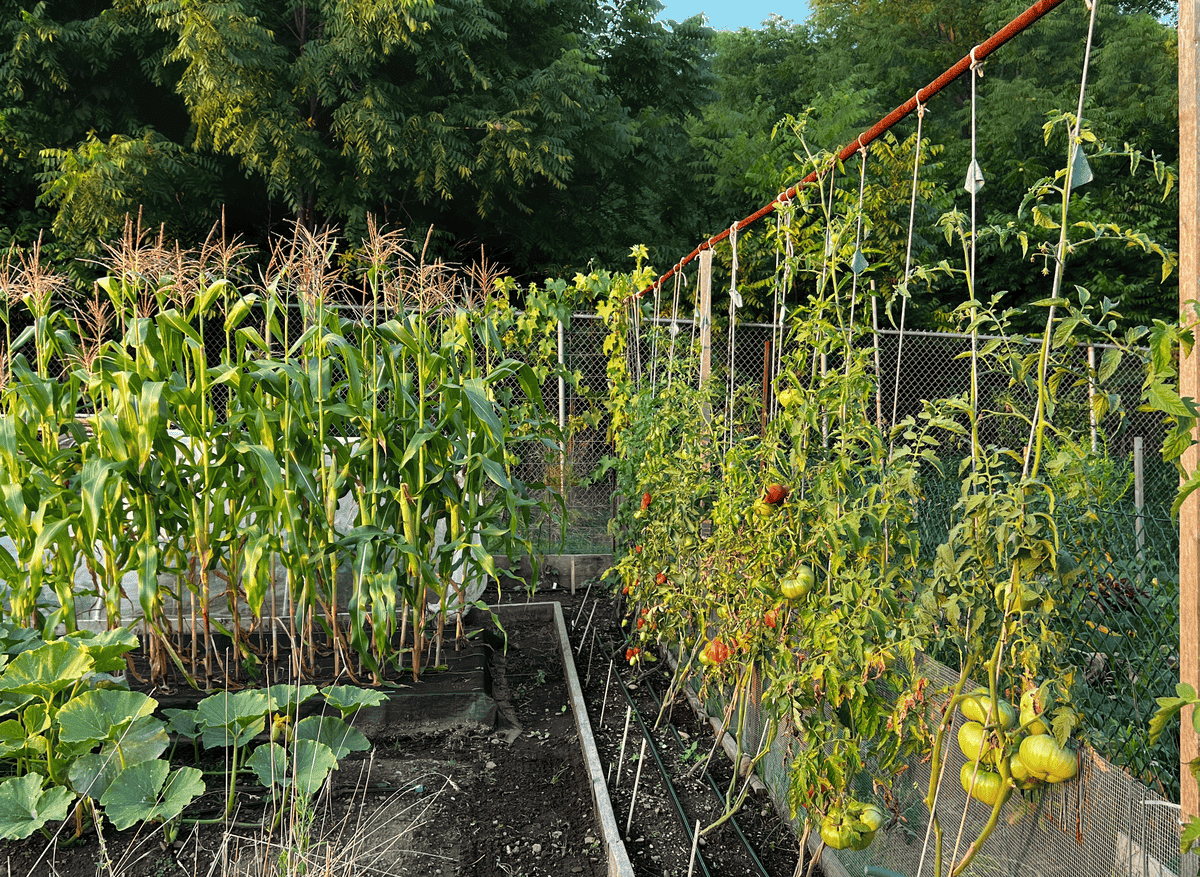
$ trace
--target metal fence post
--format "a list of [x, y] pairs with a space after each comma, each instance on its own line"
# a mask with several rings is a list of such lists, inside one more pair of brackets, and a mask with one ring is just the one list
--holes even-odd
[[1143, 436], [1133, 437], [1134, 488], [1135, 520], [1134, 527], [1139, 571], [1138, 576], [1140, 585], [1144, 577], [1145, 554], [1144, 507], [1144, 459]]
[[1088, 345], [1087, 350], [1088, 370], [1088, 396], [1091, 449], [1092, 453], [1096, 453], [1098, 449], [1098, 423], [1095, 406], [1096, 390], [1095, 378], [1096, 368], [1095, 349], [1094, 345]]

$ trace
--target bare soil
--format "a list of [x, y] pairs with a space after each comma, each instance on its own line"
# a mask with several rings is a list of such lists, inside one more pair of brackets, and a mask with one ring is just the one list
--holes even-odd
[[[278, 830], [269, 829], [276, 812], [261, 790], [240, 791], [233, 825], [220, 820], [220, 764], [208, 782], [209, 790], [184, 816], [213, 818], [212, 824], [182, 825], [172, 838], [160, 828], [86, 830], [76, 840], [74, 822], [52, 826], [54, 836], [0, 843], [0, 866], [12, 877], [128, 877], [324, 875], [433, 875], [439, 877], [602, 875], [608, 871], [562, 668], [549, 623], [525, 622], [508, 625], [508, 649], [491, 652], [489, 671], [497, 712], [495, 728], [433, 733], [375, 733], [372, 752], [346, 758], [312, 806], [285, 810]], [[666, 727], [652, 735], [674, 787], [673, 796], [649, 752], [639, 760], [640, 738], [631, 727], [618, 784], [613, 770], [621, 748], [627, 704], [617, 684], [608, 680], [609, 667], [625, 676], [640, 711], [652, 722], [658, 711], [647, 690], [666, 691], [667, 680], [658, 669], [640, 675], [625, 662], [620, 605], [598, 582], [587, 595], [548, 585], [532, 595], [517, 587], [504, 588], [503, 602], [562, 601], [593, 729], [621, 830], [625, 832], [635, 783], [638, 789], [625, 842], [637, 876], [674, 877], [688, 874], [691, 839], [672, 799], [678, 798], [690, 825], [711, 823], [723, 809], [709, 782], [695, 775], [696, 761], [712, 746], [712, 731], [697, 722], [685, 704], [670, 711], [679, 739]], [[698, 850], [710, 875], [791, 877], [797, 858], [797, 839], [764, 798], [754, 797], [739, 812], [738, 823], [761, 867], [729, 824], [702, 838]], [[710, 767], [721, 790], [730, 782], [729, 761], [717, 756]]]

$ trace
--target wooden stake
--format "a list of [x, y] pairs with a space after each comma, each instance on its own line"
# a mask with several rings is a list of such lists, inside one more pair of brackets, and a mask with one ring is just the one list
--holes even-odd
[[610, 661], [602, 703], [602, 707], [597, 726], [599, 728], [603, 727], [604, 718], [612, 675], [614, 667], [614, 661]]
[[585, 688], [590, 687], [590, 679], [592, 668], [592, 662], [598, 631], [593, 629], [592, 636], [592, 640], [589, 652], [587, 664], [587, 671], [584, 686]]
[[[595, 581], [596, 580], [589, 581], [588, 586], [585, 592], [584, 598], [571, 625], [573, 629], [577, 627], [577, 624], [588, 599], [592, 585]], [[572, 566], [573, 574], [574, 576], [574, 563]]]
[[592, 623], [598, 603], [593, 603], [593, 607], [583, 633], [580, 638], [581, 643], [586, 639]]
[[[1197, 114], [1198, 90], [1198, 71], [1200, 67], [1200, 23], [1197, 19], [1196, 0], [1180, 0], [1178, 5], [1180, 174], [1179, 216], [1180, 244], [1179, 271], [1179, 303], [1181, 318], [1188, 323], [1194, 315], [1194, 302], [1200, 298], [1200, 221], [1200, 159], [1197, 146], [1200, 139], [1200, 119]], [[1200, 492], [1194, 492], [1182, 505], [1179, 516], [1180, 538], [1180, 629], [1180, 681], [1200, 690]], [[1200, 815], [1200, 789], [1190, 770], [1190, 762], [1200, 756], [1200, 746], [1193, 728], [1192, 708], [1186, 708], [1181, 717], [1180, 753], [1181, 765], [1181, 815], [1185, 820]], [[1185, 398], [1200, 398], [1200, 352], [1194, 349], [1180, 360], [1180, 393]], [[1194, 472], [1200, 460], [1200, 449], [1194, 444], [1181, 458], [1185, 471]]]
[[692, 877], [698, 848], [698, 842], [700, 835], [700, 823], [698, 819], [695, 825], [689, 862], [688, 877]]

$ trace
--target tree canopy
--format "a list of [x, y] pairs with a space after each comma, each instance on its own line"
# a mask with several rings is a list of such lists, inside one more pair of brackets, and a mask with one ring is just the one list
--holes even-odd
[[[811, 18], [799, 23], [773, 17], [757, 29], [715, 33], [699, 18], [663, 22], [659, 0], [48, 0], [32, 5], [0, 0], [0, 162], [7, 180], [0, 196], [0, 244], [30, 242], [47, 229], [47, 247], [65, 257], [93, 255], [122, 229], [128, 213], [184, 242], [200, 239], [223, 212], [231, 229], [258, 243], [289, 222], [337, 225], [355, 240], [370, 217], [421, 238], [432, 227], [434, 247], [468, 256], [480, 251], [528, 280], [593, 267], [623, 268], [631, 245], [646, 244], [653, 264], [666, 265], [793, 183], [809, 151], [841, 147], [1025, 8], [1022, 0], [814, 0]], [[1165, 0], [1125, 0], [1100, 6], [1083, 116], [1097, 181], [1077, 194], [1080, 216], [1139, 230], [1172, 249], [1177, 238], [1174, 195], [1130, 170], [1131, 154], [1177, 159], [1177, 36]], [[978, 200], [985, 223], [1018, 228], [1035, 242], [1047, 232], [1019, 208], [1027, 188], [1064, 165], [1066, 123], [1046, 132], [1047, 121], [1076, 108], [1088, 15], [1084, 3], [1065, 3], [986, 61], [979, 85], [977, 139], [986, 182]], [[920, 258], [935, 261], [953, 249], [937, 235], [936, 215], [965, 203], [962, 182], [970, 153], [970, 82], [965, 76], [929, 104]], [[1120, 300], [1129, 320], [1165, 312], [1176, 291], [1153, 263], [1127, 248], [1097, 245], [1074, 264], [1072, 281]], [[911, 159], [913, 122], [905, 122], [881, 151], [877, 278], [898, 259], [881, 251], [908, 210], [903, 168]], [[980, 252], [989, 292], [1006, 290], [1016, 303], [1042, 297], [1036, 272], [1013, 269], [1013, 237]], [[922, 291], [928, 321], [961, 300], [962, 290], [936, 284]], [[788, 118], [803, 119], [803, 146], [796, 139]]]
[[656, 22], [656, 0], [628, 0], [603, 6], [584, 0], [405, 0], [281, 2], [270, 0], [117, 0], [111, 3], [43, 2], [26, 12], [9, 1], [0, 43], [4, 158], [20, 183], [10, 191], [8, 226], [21, 210], [28, 224], [45, 218], [30, 203], [50, 209], [58, 236], [83, 250], [120, 227], [130, 206], [142, 205], [150, 222], [167, 222], [174, 233], [187, 234], [202, 214], [212, 221], [214, 205], [226, 204], [241, 227], [267, 229], [285, 218], [362, 230], [369, 213], [392, 225], [437, 228], [444, 236], [494, 248], [525, 266], [565, 265], [613, 255], [617, 228], [657, 233], [672, 226], [680, 240], [695, 234], [694, 220], [665, 217], [646, 189], [665, 189], [679, 178], [673, 163], [688, 156], [685, 116], [708, 100], [710, 31], [696, 19], [680, 24]]
[[[764, 202], [800, 178], [804, 153], [776, 127], [783, 113], [803, 116], [806, 149], [836, 151], [963, 57], [1028, 6], [1015, 0], [814, 0], [811, 20], [800, 24], [774, 18], [760, 29], [718, 34], [715, 63], [719, 96], [692, 125], [693, 136], [707, 153], [711, 184], [744, 209]], [[1061, 5], [985, 61], [978, 83], [976, 145], [986, 182], [978, 197], [981, 224], [1013, 228], [1005, 245], [981, 239], [978, 293], [985, 298], [1003, 291], [1014, 306], [1046, 297], [1040, 272], [1020, 266], [1019, 231], [1035, 246], [1051, 234], [1020, 208], [1029, 188], [1066, 165], [1067, 124], [1046, 125], [1063, 112], [1076, 113], [1089, 11], [1082, 2]], [[1177, 33], [1157, 17], [1166, 10], [1157, 0], [1099, 5], [1082, 118], [1096, 182], [1076, 192], [1076, 218], [1140, 231], [1170, 250], [1177, 249], [1177, 197], [1165, 182], [1157, 182], [1137, 156], [1177, 162]], [[1175, 278], [1161, 279], [1161, 262], [1123, 243], [1090, 245], [1086, 259], [1073, 258], [1069, 282], [1120, 301], [1122, 314], [1133, 323], [1174, 312], [1177, 293]], [[962, 188], [971, 154], [970, 76], [963, 76], [929, 103], [922, 134], [938, 149], [937, 162], [923, 167], [923, 179], [935, 182], [942, 195], [922, 204], [931, 209], [966, 208], [970, 198]], [[943, 282], [922, 290], [918, 319], [933, 325], [966, 296], [962, 287]], [[928, 264], [956, 257], [957, 243], [946, 243], [926, 215], [917, 257]], [[908, 185], [893, 179], [888, 207], [880, 200], [881, 219], [908, 203]], [[904, 143], [916, 129], [913, 116], [893, 132]], [[874, 275], [885, 288], [895, 286], [896, 276]], [[857, 173], [845, 184], [857, 199]]]

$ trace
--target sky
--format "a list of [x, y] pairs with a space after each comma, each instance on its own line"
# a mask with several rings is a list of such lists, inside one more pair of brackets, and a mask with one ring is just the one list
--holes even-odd
[[795, 21], [804, 21], [809, 13], [808, 4], [802, 0], [662, 0], [667, 7], [659, 14], [659, 19], [681, 21], [698, 13], [705, 13], [709, 27], [719, 30], [736, 30], [742, 27], [756, 29], [773, 13]]

